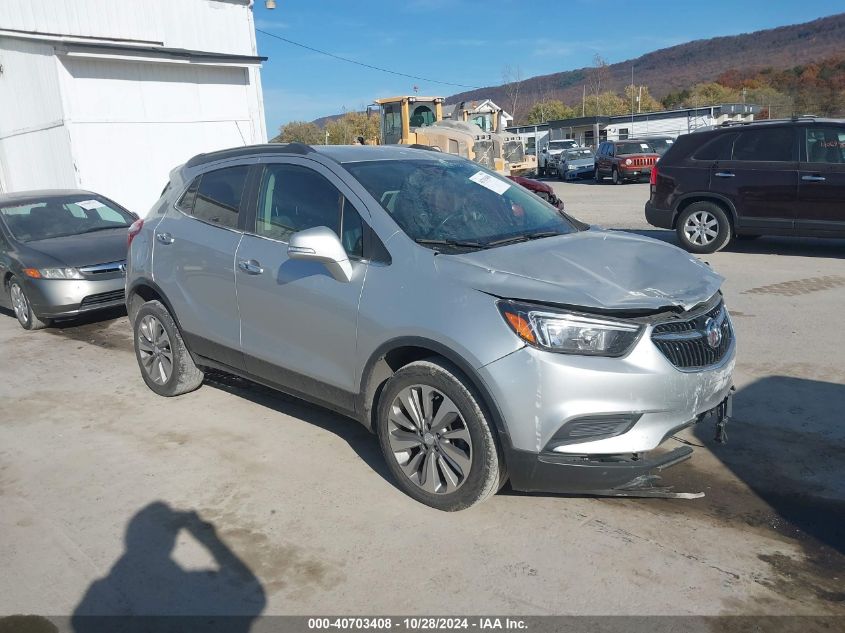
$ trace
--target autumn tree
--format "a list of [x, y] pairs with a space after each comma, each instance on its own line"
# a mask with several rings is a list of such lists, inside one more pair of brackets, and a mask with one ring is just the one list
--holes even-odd
[[607, 90], [607, 84], [609, 83], [610, 73], [607, 62], [599, 54], [595, 54], [593, 61], [593, 65], [587, 72], [587, 90], [591, 96], [587, 101], [592, 101], [592, 108], [588, 102], [586, 109], [588, 115], [592, 111], [593, 115], [606, 115], [611, 114], [602, 110], [602, 106], [603, 102], [601, 96], [603, 92]]
[[628, 106], [628, 111], [631, 112], [631, 104], [633, 104], [633, 111], [638, 112], [655, 112], [663, 109], [663, 105], [653, 97], [651, 95], [647, 86], [642, 85], [638, 86], [632, 84], [625, 87], [625, 99]]
[[279, 143], [298, 142], [310, 145], [324, 143], [324, 134], [318, 126], [311, 122], [299, 121], [293, 121], [280, 127], [279, 134], [270, 141], [273, 143]]
[[368, 116], [363, 112], [348, 112], [341, 117], [326, 124], [325, 129], [328, 134], [328, 143], [336, 145], [351, 144], [359, 137], [363, 137], [367, 142], [377, 139], [379, 131], [379, 122], [378, 117]]
[[525, 118], [527, 123], [532, 124], [543, 123], [547, 121], [571, 118], [575, 116], [575, 111], [561, 101], [551, 99], [536, 102], [527, 113]]
[[507, 65], [502, 69], [502, 77], [505, 93], [508, 101], [507, 105], [515, 123], [520, 119], [517, 112], [519, 104], [519, 100], [522, 81], [522, 73], [521, 69], [518, 65], [514, 67]]
[[690, 94], [686, 101], [687, 107], [694, 107], [714, 105], [725, 103], [737, 102], [741, 99], [738, 91], [715, 82], [706, 82], [694, 85], [690, 91]]
[[620, 115], [630, 113], [630, 104], [625, 101], [622, 97], [611, 91], [605, 91], [586, 100], [585, 111], [586, 116], [609, 116]]

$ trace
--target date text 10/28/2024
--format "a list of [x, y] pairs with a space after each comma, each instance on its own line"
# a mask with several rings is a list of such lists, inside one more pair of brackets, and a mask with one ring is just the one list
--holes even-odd
[[455, 617], [409, 617], [401, 618], [379, 617], [338, 617], [336, 618], [308, 618], [308, 628], [316, 630], [341, 629], [357, 630], [362, 629], [386, 630], [390, 629], [405, 630], [445, 630], [449, 629], [466, 630], [476, 629], [481, 630], [523, 630], [527, 629], [526, 621], [516, 618], [482, 617], [471, 618]]

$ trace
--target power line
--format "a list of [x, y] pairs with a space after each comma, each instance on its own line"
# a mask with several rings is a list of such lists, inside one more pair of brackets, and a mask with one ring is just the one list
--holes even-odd
[[426, 82], [471, 89], [480, 89], [481, 87], [437, 80], [409, 74], [372, 65], [344, 57], [303, 44], [257, 28], [256, 31], [263, 34], [304, 49], [324, 55], [342, 61], [382, 72]]

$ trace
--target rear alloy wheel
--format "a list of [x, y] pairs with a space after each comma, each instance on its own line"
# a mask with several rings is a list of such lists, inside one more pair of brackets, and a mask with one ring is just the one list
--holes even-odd
[[614, 167], [612, 173], [612, 181], [614, 185], [619, 185], [623, 183], [621, 176], [620, 176], [618, 168]]
[[47, 319], [40, 319], [36, 316], [26, 295], [20, 283], [16, 277], [12, 277], [9, 283], [9, 290], [10, 300], [16, 317], [23, 328], [30, 331], [42, 329], [48, 326], [51, 322]]
[[704, 201], [694, 203], [685, 209], [678, 218], [676, 232], [683, 247], [690, 252], [701, 254], [713, 253], [725, 247], [730, 240], [731, 234], [730, 222], [723, 209], [714, 203]]
[[176, 324], [163, 304], [158, 301], [149, 301], [141, 306], [134, 318], [134, 340], [136, 356], [144, 381], [151, 390], [162, 396], [177, 396], [194, 390], [202, 384], [204, 374], [195, 364], [186, 347]]
[[397, 486], [414, 499], [440, 510], [453, 511], [467, 508], [486, 499], [498, 490], [505, 476], [496, 440], [476, 397], [457, 368], [440, 359], [412, 362], [402, 368], [387, 382], [380, 398], [377, 421], [377, 431], [381, 447]]

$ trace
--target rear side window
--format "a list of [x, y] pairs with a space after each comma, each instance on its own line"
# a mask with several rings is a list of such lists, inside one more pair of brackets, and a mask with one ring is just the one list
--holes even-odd
[[845, 164], [845, 128], [831, 127], [815, 127], [805, 129], [806, 157], [807, 162], [816, 163]]
[[777, 128], [765, 128], [746, 130], [740, 133], [734, 145], [733, 152], [733, 160], [742, 161], [765, 161], [786, 162], [794, 160], [795, 138], [794, 129], [790, 127], [781, 127]]
[[180, 200], [178, 206], [183, 212], [203, 221], [229, 228], [238, 228], [238, 214], [245, 188], [249, 169], [249, 165], [241, 165], [212, 171], [202, 174], [195, 179]]
[[732, 153], [733, 144], [738, 135], [735, 133], [731, 134], [719, 134], [707, 142], [694, 153], [693, 160], [730, 160]]

